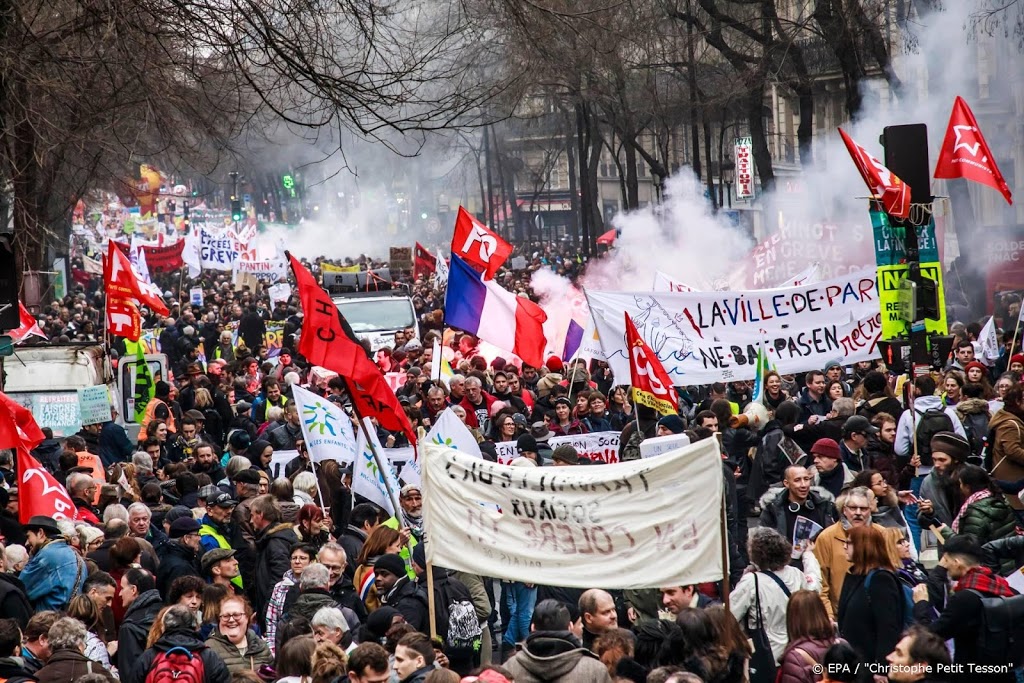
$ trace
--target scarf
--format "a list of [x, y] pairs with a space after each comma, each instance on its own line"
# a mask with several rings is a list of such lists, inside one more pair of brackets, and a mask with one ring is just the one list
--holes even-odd
[[423, 520], [422, 515], [412, 515], [403, 510], [402, 511], [402, 516], [405, 526], [409, 528], [412, 535], [420, 542], [423, 540]]
[[995, 574], [992, 570], [984, 566], [977, 566], [969, 569], [958, 581], [955, 588], [957, 592], [968, 590], [975, 590], [987, 596], [1004, 597], [1013, 597], [1017, 594], [1004, 578]]
[[845, 471], [842, 463], [839, 463], [831, 472], [825, 473], [819, 472], [819, 485], [829, 491], [833, 496], [838, 497], [842, 490], [845, 477]]
[[952, 528], [955, 533], [959, 533], [959, 527], [960, 519], [971, 504], [989, 497], [993, 494], [989, 489], [982, 489], [970, 495], [961, 506], [955, 518], [952, 523]]

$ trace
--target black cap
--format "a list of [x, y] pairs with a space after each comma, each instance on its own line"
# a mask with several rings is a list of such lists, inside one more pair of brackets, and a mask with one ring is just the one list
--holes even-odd
[[520, 453], [525, 452], [537, 452], [538, 446], [536, 439], [531, 434], [522, 434], [517, 441], [517, 448]]
[[175, 520], [171, 523], [169, 536], [173, 539], [177, 539], [189, 534], [197, 533], [201, 526], [194, 518], [188, 517], [182, 517]]
[[255, 485], [260, 483], [261, 478], [257, 470], [251, 468], [249, 469], [242, 470], [235, 475], [234, 482], [239, 483], [251, 484]]
[[237, 506], [237, 501], [229, 494], [224, 492], [216, 492], [207, 497], [207, 505], [225, 508]]
[[877, 434], [880, 430], [869, 421], [866, 417], [859, 415], [855, 415], [848, 418], [844, 423], [842, 430], [843, 434], [853, 434], [857, 433], [866, 434]]

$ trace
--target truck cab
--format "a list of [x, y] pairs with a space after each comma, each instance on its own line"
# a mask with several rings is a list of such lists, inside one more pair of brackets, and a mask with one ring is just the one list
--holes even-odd
[[330, 273], [324, 275], [324, 284], [332, 299], [359, 339], [369, 341], [371, 353], [385, 347], [394, 347], [395, 332], [412, 328], [419, 338], [418, 320], [412, 298], [401, 289], [396, 289], [390, 278], [389, 270], [385, 269], [355, 273]]

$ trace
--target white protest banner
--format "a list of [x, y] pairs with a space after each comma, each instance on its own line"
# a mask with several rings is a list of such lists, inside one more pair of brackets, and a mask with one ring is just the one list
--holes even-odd
[[516, 440], [511, 441], [495, 442], [494, 444], [497, 455], [498, 462], [502, 464], [508, 464], [519, 455]]
[[582, 335], [580, 345], [577, 351], [577, 356], [586, 359], [606, 360], [606, 356], [602, 347], [600, 338], [592, 315], [588, 315], [587, 320], [587, 324]]
[[268, 288], [268, 293], [272, 302], [282, 301], [287, 302], [291, 295], [291, 285], [286, 282], [280, 282]]
[[188, 268], [188, 274], [190, 278], [198, 277], [201, 272], [202, 260], [201, 253], [202, 229], [197, 226], [193, 226], [185, 236], [182, 255], [182, 259]]
[[587, 292], [590, 309], [611, 369], [619, 377], [629, 376], [623, 310], [627, 313], [673, 379], [684, 385], [751, 379], [755, 376], [757, 347], [766, 340], [769, 359], [782, 374], [821, 368], [833, 360], [846, 364], [878, 358], [877, 342], [883, 334], [874, 269], [810, 285], [766, 290], [727, 292], [656, 293], [642, 292]]
[[655, 271], [654, 282], [651, 291], [658, 292], [686, 292], [699, 291], [692, 287], [676, 280], [671, 276], [661, 271]]
[[298, 456], [298, 450], [275, 450], [272, 455], [271, 462], [268, 464], [274, 479], [285, 476], [284, 473], [286, 465], [292, 460]]
[[397, 496], [400, 489], [394, 469], [384, 456], [383, 451], [375, 432], [375, 428], [368, 418], [364, 418], [364, 423], [374, 442], [374, 447], [383, 459], [387, 471], [381, 471], [361, 428], [358, 432], [356, 454], [353, 469], [351, 490], [384, 509], [393, 516], [396, 512], [384, 480], [388, 478], [390, 485]]
[[311, 461], [335, 460], [342, 463], [353, 463], [356, 453], [356, 441], [350, 419], [340, 406], [297, 385], [292, 385], [293, 395], [299, 415], [301, 429]]
[[[427, 557], [434, 565], [503, 579], [580, 588], [641, 588], [692, 584], [720, 580], [723, 574], [720, 516], [723, 484], [719, 449], [715, 440], [703, 441], [649, 460], [639, 460], [597, 467], [515, 468], [475, 458], [428, 442], [423, 449], [423, 521], [432, 538], [446, 539], [443, 543], [427, 543]], [[495, 502], [498, 510], [479, 505], [476, 501]]]
[[234, 247], [234, 240], [226, 235], [218, 235], [201, 228], [201, 240], [200, 253], [202, 269], [228, 271], [232, 270], [235, 262], [240, 254]]
[[446, 285], [448, 280], [449, 272], [449, 266], [440, 248], [438, 248], [436, 256], [435, 276], [436, 282], [440, 285]]
[[89, 425], [107, 422], [111, 420], [111, 408], [108, 391], [106, 385], [97, 385], [77, 389], [79, 407], [82, 425]]
[[979, 335], [977, 344], [976, 353], [981, 362], [991, 367], [999, 357], [1000, 349], [996, 327], [994, 321], [994, 317], [990, 316]]
[[284, 259], [258, 260], [250, 260], [238, 259], [234, 265], [234, 273], [236, 276], [240, 274], [250, 274], [263, 281], [275, 282], [286, 279], [287, 275], [286, 265]]
[[610, 431], [612, 432], [597, 432], [580, 435], [550, 437], [548, 444], [552, 450], [563, 444], [573, 445], [580, 457], [585, 457], [594, 462], [607, 463], [615, 463], [619, 461], [618, 456], [620, 432]]
[[[658, 292], [682, 292], [711, 291], [717, 287], [707, 287], [695, 288], [681, 282], [661, 271], [655, 271], [654, 283], [651, 291]], [[806, 269], [771, 286], [768, 288], [776, 288], [793, 287], [812, 284], [819, 280], [819, 263], [814, 263]]]

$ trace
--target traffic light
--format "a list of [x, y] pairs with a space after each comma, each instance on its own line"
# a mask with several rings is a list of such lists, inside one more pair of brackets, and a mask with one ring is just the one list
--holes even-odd
[[231, 197], [231, 206], [232, 222], [238, 222], [242, 221], [243, 217], [241, 202], [237, 197]]

